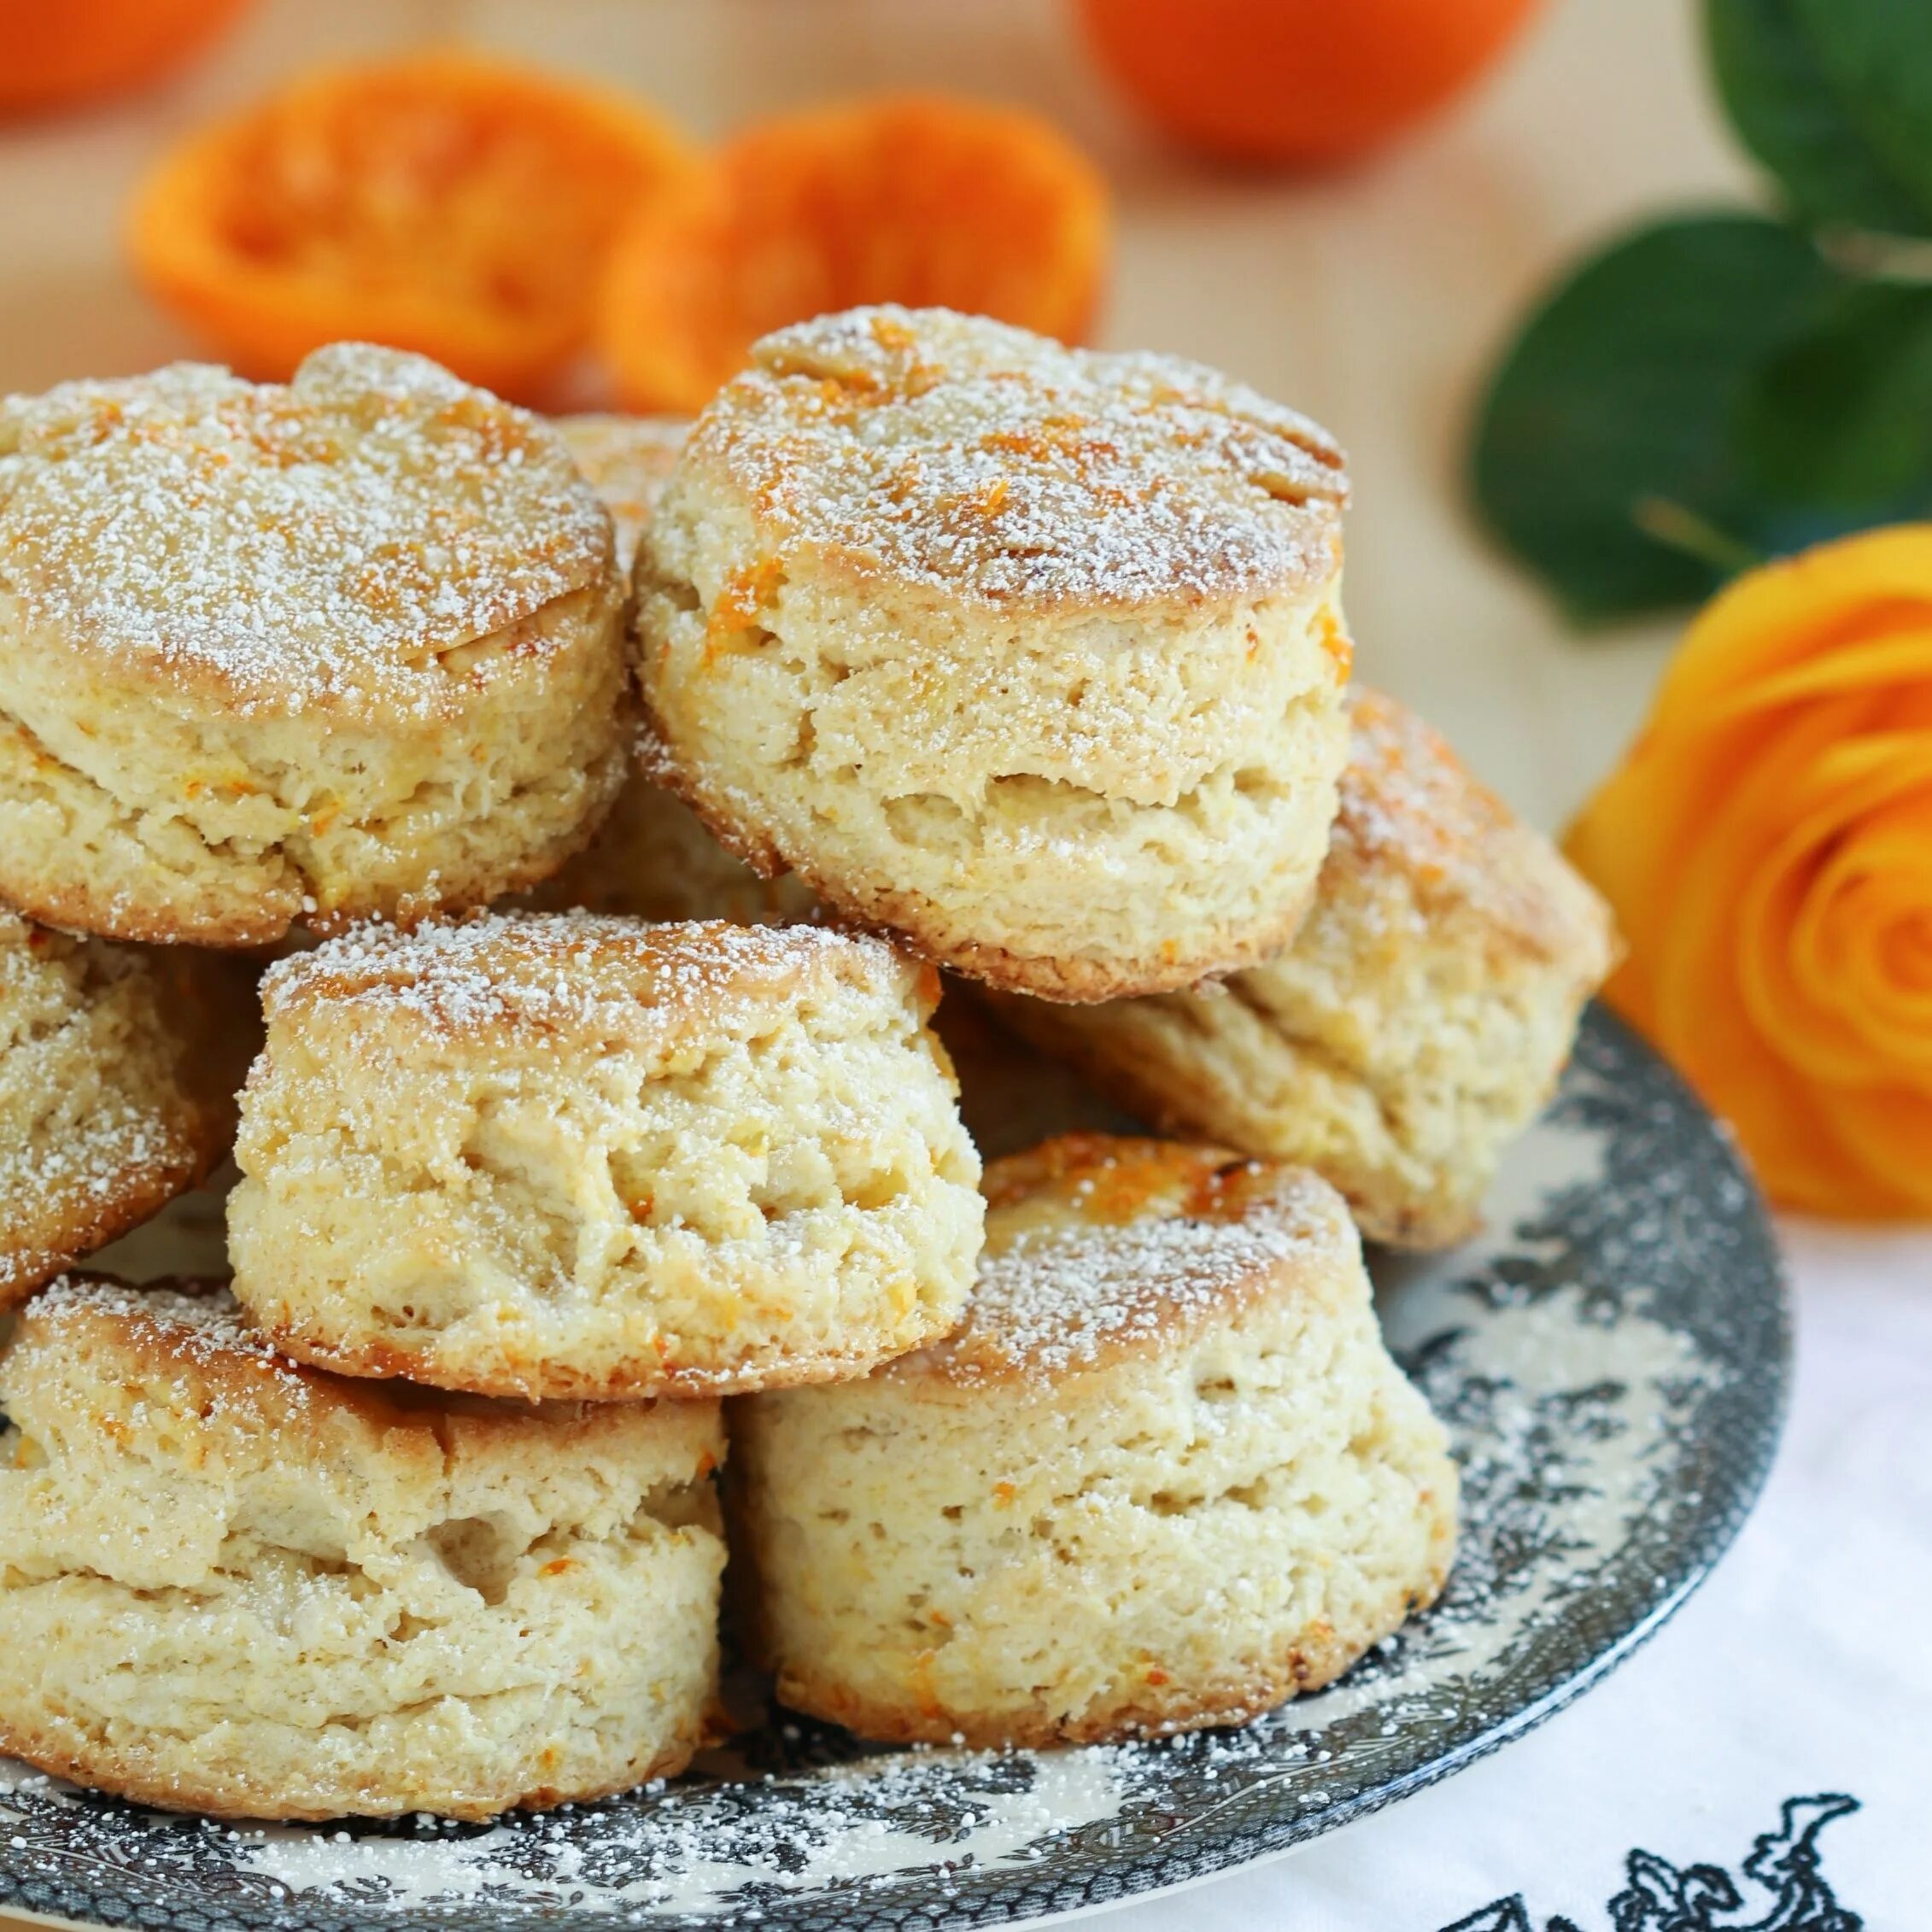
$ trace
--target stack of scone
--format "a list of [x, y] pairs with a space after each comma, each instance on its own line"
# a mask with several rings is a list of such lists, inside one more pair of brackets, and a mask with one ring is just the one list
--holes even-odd
[[[538, 420], [402, 354], [341, 345], [273, 388], [192, 367], [0, 404], [0, 1301], [21, 1302], [0, 1367], [0, 1749], [108, 1791], [227, 1816], [484, 1815], [596, 1795], [681, 1771], [717, 1724], [721, 1584], [729, 1539], [741, 1634], [783, 1702], [877, 1739], [1039, 1745], [1237, 1722], [1334, 1677], [1439, 1590], [1454, 1548], [1455, 1476], [1442, 1430], [1383, 1348], [1357, 1232], [1426, 1247], [1467, 1232], [1500, 1150], [1548, 1094], [1612, 944], [1595, 898], [1399, 706], [1347, 686], [1338, 449], [1314, 424], [1203, 368], [1155, 356], [1089, 354], [950, 313], [868, 309], [772, 336], [693, 425]], [[982, 1168], [933, 1017], [943, 966], [999, 1016], [958, 1033], [969, 1094], [998, 1039], [1022, 1036], [1178, 1139], [1066, 1134]], [[228, 1284], [124, 1285], [61, 1272], [202, 1180], [232, 1147]]]

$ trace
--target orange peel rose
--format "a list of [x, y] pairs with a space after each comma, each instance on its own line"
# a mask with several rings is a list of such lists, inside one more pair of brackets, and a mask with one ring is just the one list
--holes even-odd
[[1630, 950], [1607, 995], [1732, 1123], [1771, 1196], [1787, 1205], [1855, 1218], [1932, 1217], [1932, 524], [1889, 528], [1829, 544], [1743, 577], [1714, 600], [1690, 627], [1628, 758], [1588, 804], [1568, 832], [1569, 855], [1611, 899]]

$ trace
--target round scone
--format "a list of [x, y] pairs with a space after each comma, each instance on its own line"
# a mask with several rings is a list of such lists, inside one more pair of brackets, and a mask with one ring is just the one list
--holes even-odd
[[998, 998], [999, 1015], [1034, 1044], [1068, 1059], [1095, 1086], [1140, 1117], [1259, 1155], [1310, 1166], [1342, 1191], [1370, 1238], [1416, 1249], [1449, 1245], [1473, 1233], [1502, 1151], [1546, 1102], [1568, 1057], [1581, 1010], [1614, 964], [1616, 940], [1606, 905], [1554, 847], [1475, 781], [1445, 742], [1415, 715], [1379, 694], [1358, 690], [1352, 700], [1353, 743], [1334, 832], [1314, 903], [1291, 947], [1275, 960], [1232, 976], [1218, 992], [1172, 994], [1075, 1010], [1024, 998]]
[[293, 1355], [335, 1369], [500, 1395], [589, 1397], [712, 1394], [858, 1373], [946, 1332], [963, 1306], [983, 1230], [978, 1159], [958, 1120], [951, 1074], [927, 1027], [937, 979], [881, 941], [818, 929], [641, 922], [583, 915], [496, 916], [460, 926], [354, 933], [272, 968], [263, 983], [268, 1043], [245, 1088], [228, 1226], [237, 1294], [262, 1328]]
[[20, 1298], [76, 1259], [136, 1227], [175, 1196], [196, 1186], [226, 1156], [235, 1126], [235, 1098], [258, 1030], [252, 986], [231, 963], [176, 951], [151, 951], [54, 933], [0, 907], [0, 1308]]
[[716, 1699], [717, 1595], [724, 1555], [711, 1472], [724, 1452], [716, 1403], [509, 1405], [347, 1381], [282, 1361], [245, 1327], [227, 1294], [68, 1279], [30, 1303], [0, 1366], [8, 1432], [0, 1467], [0, 1749], [58, 1775], [145, 1803], [232, 1817], [314, 1818], [423, 1811], [463, 1818], [600, 1795], [682, 1770], [703, 1737]]
[[1452, 1558], [1457, 1479], [1441, 1426], [1384, 1349], [1355, 1229], [1337, 1193], [1308, 1173], [1173, 1143], [1069, 1135], [988, 1168], [987, 1249], [966, 1322], [953, 1337], [852, 1384], [746, 1397], [732, 1410], [734, 1548], [746, 1561], [750, 1632], [786, 1703], [882, 1741], [962, 1739], [976, 1748], [1097, 1741], [1236, 1722], [1328, 1682], [1437, 1593]]
[[609, 519], [550, 427], [411, 354], [346, 343], [310, 355], [288, 386], [249, 384], [217, 368], [184, 364], [131, 380], [75, 383], [0, 403], [0, 893], [37, 918], [114, 937], [246, 947], [274, 942], [298, 919], [325, 930], [375, 912], [404, 919], [478, 904], [545, 877], [587, 838], [622, 781], [632, 722], [625, 695], [622, 610]]
[[978, 979], [1057, 999], [1092, 1000], [1187, 985], [1276, 951], [1293, 931], [1320, 866], [1347, 739], [1342, 699], [1349, 649], [1340, 617], [1342, 457], [1316, 426], [1204, 367], [1158, 357], [1079, 352], [995, 322], [941, 312], [875, 307], [824, 318], [770, 335], [698, 419], [639, 547], [634, 625], [655, 774], [685, 795], [720, 836], [763, 872], [793, 869], [828, 904]]

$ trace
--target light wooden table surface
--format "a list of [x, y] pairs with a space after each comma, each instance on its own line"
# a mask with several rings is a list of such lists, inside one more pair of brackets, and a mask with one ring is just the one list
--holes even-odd
[[1748, 183], [1711, 108], [1684, 0], [1559, 0], [1503, 71], [1422, 138], [1371, 168], [1332, 179], [1279, 184], [1198, 168], [1144, 135], [1085, 62], [1055, 0], [269, 0], [211, 60], [162, 93], [58, 122], [0, 131], [0, 389], [32, 390], [67, 376], [135, 372], [196, 347], [143, 301], [124, 271], [116, 233], [126, 190], [149, 155], [214, 108], [244, 97], [307, 61], [452, 34], [639, 89], [701, 132], [720, 132], [744, 115], [825, 94], [913, 81], [1022, 99], [1057, 115], [1108, 167], [1120, 201], [1119, 261], [1103, 335], [1111, 345], [1168, 348], [1223, 366], [1329, 425], [1349, 448], [1358, 494], [1348, 530], [1347, 596], [1362, 674], [1420, 706], [1519, 809], [1553, 825], [1609, 762], [1637, 717], [1671, 627], [1578, 643], [1564, 635], [1541, 595], [1484, 547], [1459, 501], [1460, 454], [1473, 384], [1531, 293], [1576, 245], [1655, 205], [1735, 195]]

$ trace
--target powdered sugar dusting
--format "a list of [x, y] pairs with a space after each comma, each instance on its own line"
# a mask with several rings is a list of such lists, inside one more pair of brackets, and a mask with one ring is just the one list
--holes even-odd
[[167, 1349], [204, 1367], [214, 1367], [225, 1358], [243, 1356], [257, 1367], [275, 1366], [291, 1390], [307, 1388], [302, 1373], [251, 1326], [244, 1312], [225, 1285], [186, 1283], [138, 1286], [91, 1275], [67, 1275], [46, 1285], [31, 1305], [37, 1320], [56, 1325], [75, 1316], [104, 1317], [145, 1326], [159, 1332]]
[[817, 975], [861, 975], [881, 988], [908, 990], [913, 969], [883, 941], [816, 927], [741, 927], [722, 921], [659, 923], [578, 911], [556, 914], [494, 913], [455, 924], [430, 924], [407, 932], [379, 922], [359, 926], [309, 951], [278, 963], [263, 979], [264, 1009], [272, 1022], [295, 1004], [323, 999], [419, 1017], [454, 1032], [505, 1026], [534, 1026], [585, 1032], [634, 1027], [641, 1013], [682, 1025], [733, 1001], [785, 998]]
[[1285, 1265], [1349, 1267], [1357, 1253], [1335, 1196], [1309, 1174], [1241, 1163], [1249, 1197], [1233, 1213], [1190, 1212], [1177, 1201], [1150, 1202], [1133, 1218], [1092, 1220], [1079, 1217], [1014, 1227], [1027, 1204], [993, 1205], [988, 1215], [987, 1242], [964, 1323], [948, 1340], [908, 1358], [887, 1373], [935, 1373], [964, 1384], [1012, 1373], [1048, 1379], [1175, 1340], [1233, 1311], [1246, 1297], [1279, 1282]]
[[700, 419], [689, 445], [694, 468], [720, 465], [752, 501], [780, 557], [794, 549], [834, 556], [850, 567], [996, 605], [1081, 602], [1108, 605], [1270, 592], [1308, 583], [1339, 564], [1338, 512], [1347, 493], [1340, 450], [1316, 424], [1202, 366], [1161, 355], [1077, 351], [985, 319], [881, 306], [821, 318], [769, 336], [753, 349], [754, 367], [724, 388]]
[[1415, 713], [1377, 692], [1357, 688], [1351, 701], [1352, 748], [1339, 783], [1339, 811], [1332, 834], [1325, 887], [1332, 896], [1348, 891], [1352, 909], [1364, 881], [1398, 882], [1414, 900], [1418, 919], [1443, 910], [1471, 910], [1502, 932], [1552, 957], [1576, 951], [1593, 985], [1609, 969], [1610, 943], [1608, 916], [1595, 893], [1553, 847], [1471, 774], [1445, 741]]
[[184, 1180], [195, 1163], [195, 1151], [184, 1134], [158, 1112], [121, 1098], [91, 1112], [74, 1132], [52, 1143], [0, 1147], [0, 1202], [5, 1202], [9, 1229], [0, 1243], [0, 1290], [9, 1285], [15, 1260], [30, 1267], [40, 1262], [38, 1255], [17, 1256], [12, 1245], [22, 1228], [37, 1232], [47, 1219], [75, 1225], [89, 1245], [97, 1228], [127, 1192], [175, 1174]]
[[268, 1927], [556, 1923], [863, 1928], [1021, 1920], [1103, 1905], [1304, 1841], [1444, 1773], [1549, 1713], [1630, 1649], [1707, 1568], [1748, 1507], [1771, 1447], [1783, 1373], [1772, 1244], [1733, 1154], [1671, 1081], [1604, 1021], [1587, 1022], [1556, 1116], [1531, 1131], [1490, 1201], [1492, 1236], [1454, 1255], [1387, 1261], [1382, 1297], [1393, 1344], [1450, 1428], [1463, 1472], [1463, 1537], [1446, 1594], [1335, 1685], [1238, 1730], [1058, 1752], [887, 1751], [780, 1712], [668, 1787], [481, 1828], [410, 1821], [256, 1829], [149, 1813], [0, 1763], [0, 1896], [32, 1910], [182, 1927], [213, 1914]]
[[19, 597], [29, 623], [151, 674], [214, 681], [228, 705], [244, 713], [369, 702], [434, 712], [448, 698], [442, 654], [513, 624], [602, 577], [609, 554], [609, 523], [556, 436], [536, 419], [465, 384], [426, 359], [364, 345], [339, 343], [308, 357], [290, 385], [252, 385], [208, 365], [178, 365], [138, 378], [67, 383], [42, 395], [0, 401], [0, 589]]

